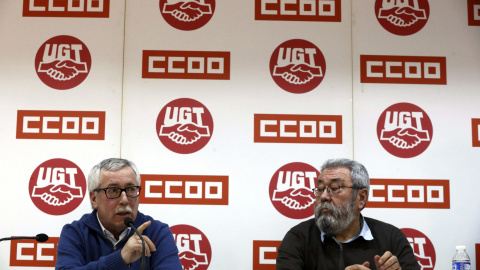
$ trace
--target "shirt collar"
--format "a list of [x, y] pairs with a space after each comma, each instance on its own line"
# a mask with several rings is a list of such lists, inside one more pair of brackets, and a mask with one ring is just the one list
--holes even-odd
[[115, 246], [124, 238], [130, 234], [131, 227], [128, 227], [123, 231], [119, 237], [119, 240], [117, 241], [111, 232], [110, 232], [106, 229], [105, 228], [101, 222], [98, 216], [98, 211], [96, 215], [101, 228], [101, 230], [107, 239]]
[[[364, 215], [360, 215], [361, 228], [358, 234], [352, 238], [342, 243], [348, 243], [353, 241], [360, 237], [362, 237], [366, 240], [369, 241], [374, 239], [370, 229], [363, 216]], [[325, 232], [321, 231], [321, 241], [324, 242], [326, 234]]]

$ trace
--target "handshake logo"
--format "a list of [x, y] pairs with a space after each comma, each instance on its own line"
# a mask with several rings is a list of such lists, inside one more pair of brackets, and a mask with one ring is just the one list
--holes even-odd
[[378, 18], [387, 20], [391, 23], [396, 26], [405, 27], [409, 26], [415, 23], [420, 19], [427, 20], [426, 14], [424, 9], [419, 8], [418, 0], [412, 0], [408, 1], [402, 0], [383, 0], [382, 8], [379, 11]]
[[66, 90], [77, 86], [85, 80], [89, 72], [91, 64], [91, 56], [86, 46], [79, 40], [70, 36], [57, 36], [46, 41], [40, 48], [37, 53], [35, 60], [35, 65], [38, 77], [48, 86], [60, 90]]
[[29, 191], [31, 199], [38, 209], [50, 215], [64, 215], [76, 209], [82, 203], [86, 190], [86, 180], [84, 175], [80, 168], [74, 163], [68, 160], [58, 158], [45, 161], [37, 167], [31, 176], [29, 184]]
[[422, 153], [430, 144], [433, 132], [432, 124], [427, 114], [422, 109], [415, 105], [407, 103], [399, 103], [391, 106], [384, 111], [378, 121], [377, 126], [377, 133], [379, 141], [386, 150], [397, 157], [408, 158], [416, 156]]
[[160, 11], [165, 21], [175, 28], [182, 30], [195, 30], [204, 26], [212, 18], [215, 8], [215, 0], [160, 0]]
[[169, 149], [177, 153], [186, 154], [192, 153], [198, 151], [206, 145], [210, 139], [213, 131], [213, 119], [208, 110], [204, 105], [197, 101], [192, 99], [183, 98], [172, 101], [163, 108], [159, 114], [157, 120], [157, 134], [161, 142]]
[[55, 185], [51, 184], [44, 187], [35, 186], [33, 190], [32, 197], [39, 197], [46, 203], [53, 206], [60, 206], [65, 205], [71, 201], [75, 198], [83, 198], [82, 191], [80, 187], [72, 187], [68, 185], [64, 184]]
[[209, 14], [213, 14], [211, 5], [206, 4], [203, 0], [198, 1], [194, 0], [166, 0], [168, 1], [164, 4], [162, 13], [171, 15], [178, 20], [184, 22], [190, 22], [195, 21], [205, 15]]
[[270, 60], [270, 69], [271, 75], [275, 82], [284, 90], [293, 93], [305, 93], [310, 91], [317, 87], [323, 79], [326, 66], [324, 57], [321, 51], [313, 44], [304, 40], [297, 39], [287, 41], [279, 45], [273, 53]]
[[397, 35], [410, 35], [419, 31], [427, 22], [429, 14], [429, 5], [427, 0], [376, 0], [375, 9], [379, 23], [388, 31]]

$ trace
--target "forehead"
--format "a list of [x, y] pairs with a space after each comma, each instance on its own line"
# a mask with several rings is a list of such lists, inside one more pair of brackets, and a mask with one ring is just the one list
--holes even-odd
[[344, 167], [339, 167], [335, 168], [329, 168], [324, 170], [319, 176], [317, 182], [319, 184], [330, 184], [335, 183], [350, 184], [352, 183], [351, 174], [350, 170], [348, 168]]
[[115, 171], [106, 171], [102, 170], [101, 173], [101, 186], [113, 186], [132, 185], [136, 184], [136, 179], [134, 171], [129, 167], [127, 166], [123, 168]]

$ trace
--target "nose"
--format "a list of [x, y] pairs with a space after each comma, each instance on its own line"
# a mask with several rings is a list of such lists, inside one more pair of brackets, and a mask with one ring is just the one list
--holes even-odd
[[121, 191], [120, 195], [119, 199], [120, 197], [120, 204], [125, 205], [129, 204], [129, 201], [125, 190]]
[[331, 197], [329, 193], [327, 187], [319, 197], [317, 197], [317, 201], [319, 198], [321, 202], [327, 201], [331, 201]]

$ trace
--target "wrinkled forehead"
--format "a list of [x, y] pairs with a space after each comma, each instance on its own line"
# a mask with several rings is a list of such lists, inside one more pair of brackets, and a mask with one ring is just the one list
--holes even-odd
[[349, 169], [344, 167], [340, 167], [336, 168], [330, 168], [326, 169], [321, 173], [317, 179], [317, 185], [323, 184], [321, 185], [342, 184], [346, 185], [348, 184], [352, 184], [351, 174]]

